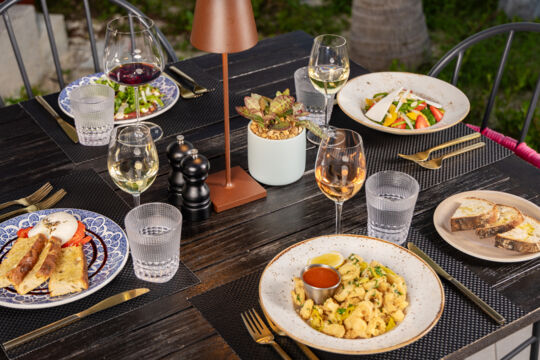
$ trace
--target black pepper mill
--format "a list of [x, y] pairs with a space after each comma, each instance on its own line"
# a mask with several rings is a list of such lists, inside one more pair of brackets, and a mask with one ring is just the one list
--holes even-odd
[[184, 135], [177, 135], [176, 141], [168, 145], [167, 150], [167, 154], [171, 167], [171, 171], [168, 178], [169, 184], [168, 190], [169, 192], [168, 202], [179, 208], [182, 206], [182, 193], [185, 181], [182, 172], [181, 162], [187, 155], [189, 150], [193, 149], [193, 145], [189, 142], [184, 140]]
[[190, 221], [200, 221], [208, 218], [211, 214], [211, 209], [210, 190], [208, 186], [205, 182], [208, 176], [210, 165], [208, 160], [205, 156], [198, 154], [198, 149], [191, 149], [183, 160], [181, 165], [185, 183], [182, 193], [183, 201], [181, 209], [184, 218]]

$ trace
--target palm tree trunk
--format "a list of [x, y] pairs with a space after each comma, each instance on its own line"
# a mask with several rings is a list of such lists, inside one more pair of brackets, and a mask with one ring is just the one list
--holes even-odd
[[424, 62], [429, 54], [429, 38], [421, 0], [353, 0], [350, 40], [351, 48], [351, 58], [371, 71], [388, 70], [394, 58], [409, 68], [413, 68]]

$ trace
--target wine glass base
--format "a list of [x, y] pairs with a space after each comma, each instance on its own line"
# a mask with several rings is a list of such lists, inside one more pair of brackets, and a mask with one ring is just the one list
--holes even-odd
[[149, 129], [150, 130], [150, 134], [154, 142], [155, 142], [159, 140], [163, 137], [164, 133], [161, 127], [154, 123], [145, 121], [140, 123], [146, 125]]
[[[308, 131], [306, 136], [308, 141], [315, 145], [320, 145], [321, 139], [320, 137], [309, 131]], [[325, 133], [336, 129], [336, 127], [329, 125], [320, 125], [320, 127], [324, 134]]]

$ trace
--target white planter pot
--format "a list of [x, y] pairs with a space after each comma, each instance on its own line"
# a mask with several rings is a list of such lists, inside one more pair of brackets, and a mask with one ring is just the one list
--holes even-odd
[[260, 137], [251, 131], [250, 123], [247, 128], [248, 158], [248, 165], [251, 176], [263, 184], [275, 186], [286, 185], [295, 182], [303, 176], [305, 170], [306, 154], [306, 131], [304, 128], [301, 133], [293, 138], [281, 140], [271, 140]]

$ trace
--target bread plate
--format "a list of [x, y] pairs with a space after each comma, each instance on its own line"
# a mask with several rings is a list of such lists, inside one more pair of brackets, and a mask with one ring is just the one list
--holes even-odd
[[17, 239], [17, 230], [37, 224], [40, 219], [52, 213], [63, 211], [73, 215], [77, 219], [86, 225], [87, 235], [91, 235], [92, 239], [89, 243], [82, 245], [87, 260], [88, 268], [89, 285], [88, 289], [81, 292], [55, 297], [51, 297], [48, 293], [47, 282], [25, 295], [20, 295], [11, 287], [0, 288], [0, 306], [22, 309], [34, 309], [54, 307], [72, 302], [83, 298], [97, 291], [106, 285], [116, 277], [126, 264], [129, 253], [129, 247], [126, 235], [120, 226], [110, 219], [102, 215], [87, 210], [75, 209], [47, 209], [15, 217], [0, 224], [0, 261], [2, 261], [12, 245], [13, 241]]
[[[157, 87], [163, 95], [162, 100], [164, 106], [159, 106], [157, 110], [147, 115], [141, 114], [140, 119], [143, 121], [157, 116], [165, 112], [173, 106], [177, 101], [179, 97], [179, 90], [177, 85], [166, 75], [162, 75], [155, 80], [148, 84]], [[102, 77], [104, 73], [100, 72], [77, 79], [65, 87], [60, 93], [58, 99], [58, 104], [61, 110], [67, 115], [72, 118], [74, 117], [70, 101], [70, 93], [76, 88], [80, 86], [89, 84]], [[133, 123], [137, 121], [136, 117], [131, 119], [119, 120], [115, 120], [114, 124], [124, 124]]]
[[[458, 88], [442, 80], [426, 75], [402, 72], [377, 72], [359, 76], [348, 81], [337, 96], [337, 102], [344, 113], [351, 118], [361, 124], [379, 131], [401, 135], [416, 135], [437, 132], [455, 125], [463, 120], [469, 112], [470, 104], [466, 95]], [[443, 119], [434, 125], [420, 129], [401, 129], [384, 126], [366, 117], [364, 113], [365, 99], [372, 98], [374, 94], [382, 92], [389, 92], [401, 87], [407, 89], [424, 98], [441, 104], [445, 111]]]
[[540, 219], [540, 207], [527, 200], [517, 196], [503, 192], [482, 190], [477, 190], [456, 194], [442, 201], [437, 207], [434, 213], [433, 220], [435, 228], [441, 237], [448, 243], [455, 248], [465, 253], [474, 257], [490, 261], [506, 263], [519, 262], [533, 259], [540, 257], [540, 253], [522, 253], [505, 249], [498, 248], [494, 246], [494, 237], [482, 239], [477, 236], [474, 230], [452, 232], [450, 229], [450, 219], [455, 210], [458, 208], [462, 199], [468, 197], [473, 197], [480, 198], [500, 204], [511, 206], [517, 208], [525, 215], [538, 219]]
[[[443, 311], [445, 295], [442, 285], [437, 275], [425, 262], [405, 248], [383, 240], [357, 235], [328, 235], [301, 241], [284, 250], [271, 260], [262, 273], [259, 285], [259, 297], [261, 306], [266, 315], [270, 318], [290, 337], [309, 346], [329, 352], [345, 354], [371, 354], [389, 351], [411, 344], [427, 334], [437, 323]], [[406, 309], [405, 319], [392, 330], [381, 335], [367, 339], [346, 339], [329, 336], [310, 327], [295, 311], [290, 293], [293, 288], [292, 277], [300, 275], [301, 270], [307, 265], [309, 259], [322, 254], [336, 251], [347, 257], [351, 253], [359, 254], [365, 261], [376, 260], [389, 267], [404, 278], [407, 286], [409, 305]]]

